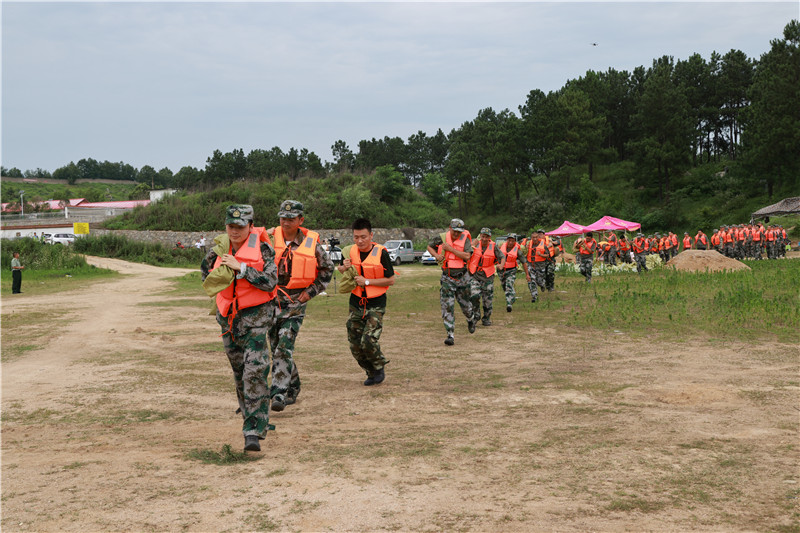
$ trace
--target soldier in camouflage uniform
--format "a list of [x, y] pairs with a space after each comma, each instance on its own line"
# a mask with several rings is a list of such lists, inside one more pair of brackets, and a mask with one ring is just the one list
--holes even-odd
[[554, 286], [556, 262], [556, 258], [560, 255], [563, 250], [560, 244], [560, 239], [546, 235], [544, 229], [538, 229], [537, 232], [539, 234], [540, 238], [545, 240], [551, 252], [550, 257], [545, 262], [545, 276], [544, 274], [545, 287], [548, 292], [554, 292]]
[[518, 261], [524, 260], [521, 248], [517, 243], [516, 234], [509, 234], [504, 242], [500, 247], [500, 252], [504, 254], [505, 261], [498, 267], [499, 278], [505, 294], [506, 306], [507, 312], [511, 312], [516, 299], [515, 283], [516, 279]]
[[587, 232], [585, 237], [577, 239], [574, 244], [574, 248], [576, 252], [576, 262], [578, 262], [580, 272], [585, 278], [587, 283], [591, 283], [592, 276], [593, 260], [594, 255], [597, 250], [597, 243], [593, 238], [593, 232]]
[[300, 391], [300, 379], [293, 357], [295, 342], [304, 319], [307, 303], [310, 299], [324, 291], [332, 276], [334, 266], [321, 244], [317, 233], [302, 227], [304, 220], [302, 203], [292, 200], [282, 202], [279, 214], [280, 224], [273, 233], [278, 279], [277, 309], [274, 325], [268, 330], [273, 359], [272, 365], [273, 379], [270, 393], [273, 411], [282, 411], [286, 405], [294, 404]]
[[554, 277], [554, 255], [555, 253], [553, 245], [547, 240], [543, 229], [532, 234], [530, 241], [530, 246], [529, 250], [526, 254], [526, 261], [527, 265], [526, 276], [533, 303], [538, 300], [538, 288], [543, 292], [548, 288], [548, 264], [551, 264], [553, 279]]
[[[498, 246], [491, 239], [491, 230], [485, 226], [481, 231], [478, 245], [474, 247], [468, 267], [471, 277], [473, 299], [472, 303], [473, 311], [473, 322], [477, 323], [480, 319], [483, 326], [490, 326], [493, 307], [494, 282], [497, 265], [504, 265], [506, 259]], [[481, 302], [483, 306], [483, 318], [481, 318]]]
[[366, 373], [367, 377], [363, 384], [369, 386], [380, 384], [385, 380], [385, 366], [389, 361], [384, 357], [379, 342], [382, 331], [382, 323], [387, 301], [386, 291], [395, 282], [392, 261], [386, 248], [372, 241], [374, 236], [370, 221], [365, 218], [359, 218], [352, 224], [354, 245], [343, 249], [343, 264], [337, 267], [342, 273], [352, 266], [357, 271], [354, 280], [357, 286], [350, 294], [349, 309], [349, 317], [346, 325], [351, 353], [359, 365]]
[[248, 205], [231, 205], [226, 210], [226, 231], [229, 242], [228, 253], [218, 256], [214, 250], [208, 252], [201, 265], [201, 277], [205, 282], [212, 270], [228, 268], [234, 272], [225, 281], [232, 280], [228, 286], [216, 295], [217, 310], [216, 317], [222, 331], [223, 345], [233, 371], [237, 397], [243, 420], [242, 430], [245, 438], [245, 451], [260, 451], [260, 440], [265, 438], [269, 425], [269, 394], [267, 380], [269, 369], [269, 355], [267, 349], [267, 332], [274, 319], [274, 292], [277, 285], [277, 271], [274, 260], [274, 251], [268, 242], [264, 228], [253, 228], [253, 208]]
[[448, 233], [432, 238], [427, 248], [428, 252], [435, 257], [442, 266], [440, 297], [443, 321], [447, 334], [444, 344], [449, 345], [454, 345], [455, 314], [455, 302], [457, 301], [468, 321], [468, 331], [473, 334], [476, 326], [473, 317], [472, 302], [474, 298], [470, 281], [470, 275], [465, 263], [470, 259], [472, 252], [471, 238], [469, 232], [465, 230], [463, 221], [459, 219], [452, 219]]

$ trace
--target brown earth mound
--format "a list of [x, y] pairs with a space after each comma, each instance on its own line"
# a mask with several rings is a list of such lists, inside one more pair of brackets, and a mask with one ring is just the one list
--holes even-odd
[[737, 260], [726, 257], [716, 251], [700, 250], [687, 250], [679, 254], [667, 262], [667, 266], [671, 266], [680, 271], [700, 272], [709, 271], [727, 271], [750, 270], [750, 267]]

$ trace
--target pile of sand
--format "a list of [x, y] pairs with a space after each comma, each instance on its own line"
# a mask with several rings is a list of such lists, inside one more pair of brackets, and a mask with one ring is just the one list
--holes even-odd
[[716, 251], [700, 250], [687, 250], [680, 253], [667, 262], [667, 266], [671, 266], [678, 270], [691, 272], [751, 270], [750, 267], [737, 260], [726, 257]]
[[565, 252], [561, 254], [556, 258], [556, 262], [559, 263], [563, 261], [567, 263], [575, 263], [575, 255], [571, 254], [567, 252]]

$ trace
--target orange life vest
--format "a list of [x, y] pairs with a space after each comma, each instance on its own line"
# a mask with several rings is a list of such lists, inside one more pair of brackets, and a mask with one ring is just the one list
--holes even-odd
[[[470, 235], [468, 231], [464, 229], [456, 241], [452, 240], [451, 232], [447, 230], [446, 237], [446, 242], [457, 250], [463, 252], [465, 247], [466, 242]], [[465, 267], [465, 261], [458, 257], [452, 252], [446, 250], [444, 260], [443, 267], [449, 269], [459, 269]]]
[[579, 248], [579, 254], [584, 255], [592, 255], [596, 249], [597, 245], [596, 241], [592, 238], [588, 239], [584, 239]]
[[506, 260], [504, 265], [504, 269], [515, 268], [517, 265], [517, 259], [520, 248], [520, 244], [515, 243], [514, 247], [508, 252], [507, 247], [508, 241], [505, 241], [501, 247], [501, 251], [505, 254]]
[[531, 262], [531, 258], [535, 262], [541, 262], [546, 261], [552, 258], [554, 254], [554, 247], [545, 239], [541, 239], [539, 244], [534, 248], [533, 246], [528, 250], [527, 257], [528, 262]]
[[733, 241], [732, 233], [729, 231], [724, 231], [722, 235], [722, 239], [725, 244], [731, 244]]
[[668, 236], [668, 237], [672, 246], [673, 247], [677, 248], [678, 244], [678, 238], [676, 234], [672, 234]]
[[483, 251], [480, 241], [474, 249], [469, 261], [468, 266], [469, 272], [473, 274], [480, 268], [488, 279], [496, 273], [495, 264], [496, 260], [495, 247], [495, 243], [491, 240], [488, 247]]
[[289, 283], [284, 287], [288, 289], [306, 288], [314, 282], [318, 274], [316, 254], [316, 246], [319, 240], [319, 234], [300, 226], [299, 230], [303, 233], [304, 239], [299, 247], [293, 250], [286, 244], [281, 227], [277, 227], [274, 233], [275, 263], [279, 266], [281, 261], [291, 259], [292, 263]]
[[633, 242], [632, 247], [635, 254], [639, 254], [643, 253], [646, 249], [647, 241], [643, 238], [636, 238]]
[[[245, 278], [235, 280], [228, 287], [216, 295], [217, 308], [222, 316], [228, 316], [232, 308], [234, 316], [237, 310], [264, 304], [275, 297], [277, 289], [267, 292], [259, 289], [250, 284]], [[252, 228], [245, 244], [233, 255], [238, 261], [262, 272], [264, 264], [261, 249], [261, 242], [269, 242], [264, 227]], [[220, 266], [222, 259], [219, 255], [214, 263], [213, 270]], [[233, 250], [229, 246], [229, 253]]]
[[620, 252], [626, 252], [630, 249], [629, 242], [625, 239], [620, 238], [618, 241], [618, 247]]
[[683, 242], [684, 250], [689, 249], [692, 247], [692, 241], [691, 237], [687, 235], [688, 236], [684, 237]]
[[708, 242], [708, 241], [705, 234], [699, 233], [695, 236], [695, 243], [699, 243], [705, 245], [703, 246], [707, 246]]
[[[360, 256], [360, 252], [357, 246], [353, 245], [349, 255], [351, 263], [362, 276], [368, 279], [379, 279], [384, 277], [385, 272], [381, 260], [383, 246], [373, 242], [372, 249], [362, 263]], [[386, 293], [389, 287], [379, 287], [372, 285], [362, 287], [358, 286], [351, 292], [359, 297], [376, 298]]]

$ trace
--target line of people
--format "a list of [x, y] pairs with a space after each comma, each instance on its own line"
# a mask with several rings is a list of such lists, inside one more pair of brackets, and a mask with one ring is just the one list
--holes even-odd
[[[279, 225], [273, 228], [254, 227], [253, 206], [242, 204], [228, 206], [226, 210], [226, 233], [214, 238], [215, 245], [201, 263], [201, 275], [206, 293], [215, 297], [217, 321], [221, 329], [223, 346], [231, 364], [242, 423], [245, 451], [259, 451], [269, 429], [275, 429], [269, 423], [270, 411], [280, 412], [297, 401], [301, 383], [293, 353], [298, 334], [305, 317], [307, 302], [323, 292], [332, 278], [334, 265], [322, 246], [318, 233], [304, 227], [304, 205], [298, 201], [285, 200], [278, 213]], [[387, 249], [375, 241], [370, 221], [360, 217], [352, 225], [354, 245], [348, 249], [339, 271], [351, 269], [354, 273], [346, 328], [351, 352], [358, 365], [366, 372], [365, 387], [380, 384], [385, 380], [384, 366], [389, 362], [383, 354], [379, 343], [386, 306], [386, 292], [394, 283], [393, 265]], [[271, 370], [272, 377], [271, 387], [267, 381]]]
[[[308, 301], [323, 292], [332, 278], [334, 266], [320, 242], [319, 234], [302, 226], [304, 219], [303, 203], [286, 199], [278, 212], [279, 226], [272, 228], [254, 227], [252, 205], [230, 205], [226, 211], [226, 233], [217, 237], [201, 265], [202, 281], [207, 294], [215, 297], [217, 321], [222, 331], [223, 346], [231, 364], [247, 451], [257, 451], [269, 428], [269, 411], [281, 411], [295, 402], [300, 391], [300, 380], [293, 354], [297, 336], [304, 319]], [[461, 219], [452, 219], [448, 230], [428, 242], [428, 250], [442, 267], [440, 301], [447, 345], [455, 345], [455, 305], [457, 301], [467, 321], [467, 330], [473, 334], [479, 321], [484, 326], [491, 326], [495, 275], [504, 289], [507, 312], [511, 312], [517, 299], [515, 284], [518, 270], [524, 271], [533, 303], [537, 302], [540, 291], [554, 291], [556, 259], [565, 251], [559, 237], [549, 236], [541, 228], [522, 241], [512, 233], [498, 246], [489, 228], [482, 228], [475, 243]], [[366, 374], [365, 387], [384, 382], [386, 359], [379, 344], [386, 307], [386, 292], [394, 283], [395, 272], [387, 249], [375, 242], [370, 220], [357, 219], [352, 226], [354, 245], [344, 250], [344, 261], [338, 270], [352, 273], [349, 315], [346, 325], [351, 354]], [[594, 257], [614, 265], [617, 258], [629, 263], [632, 255], [639, 271], [646, 270], [646, 255], [658, 254], [666, 261], [679, 251], [676, 234], [645, 236], [640, 232], [632, 241], [608, 231], [598, 244], [591, 231], [575, 241], [574, 248], [580, 272], [590, 284]], [[765, 249], [770, 258], [779, 257], [787, 236], [781, 227], [722, 227], [709, 238], [700, 230], [693, 239], [685, 232], [683, 249], [718, 249], [722, 254], [760, 254]], [[270, 370], [273, 382], [268, 385]]]
[[770, 225], [765, 227], [762, 223], [756, 224], [743, 224], [727, 226], [722, 226], [713, 233], [710, 239], [711, 247], [727, 257], [738, 259], [751, 259], [760, 260], [765, 253], [768, 259], [777, 259], [785, 256], [787, 246], [790, 242], [785, 229], [779, 225]]
[[500, 246], [493, 240], [490, 228], [482, 228], [478, 239], [474, 242], [469, 231], [465, 229], [463, 219], [453, 219], [447, 231], [429, 240], [427, 251], [435, 257], [442, 269], [440, 281], [440, 301], [443, 321], [446, 332], [445, 345], [455, 345], [455, 307], [456, 301], [466, 318], [468, 333], [474, 333], [479, 322], [484, 326], [490, 326], [493, 310], [494, 280], [497, 275], [505, 293], [506, 312], [511, 312], [517, 298], [515, 284], [519, 266], [525, 274], [532, 302], [537, 302], [540, 291], [554, 291], [556, 258], [565, 250], [559, 238], [546, 235], [544, 229], [539, 229], [529, 238], [518, 242], [518, 236], [510, 233]]

